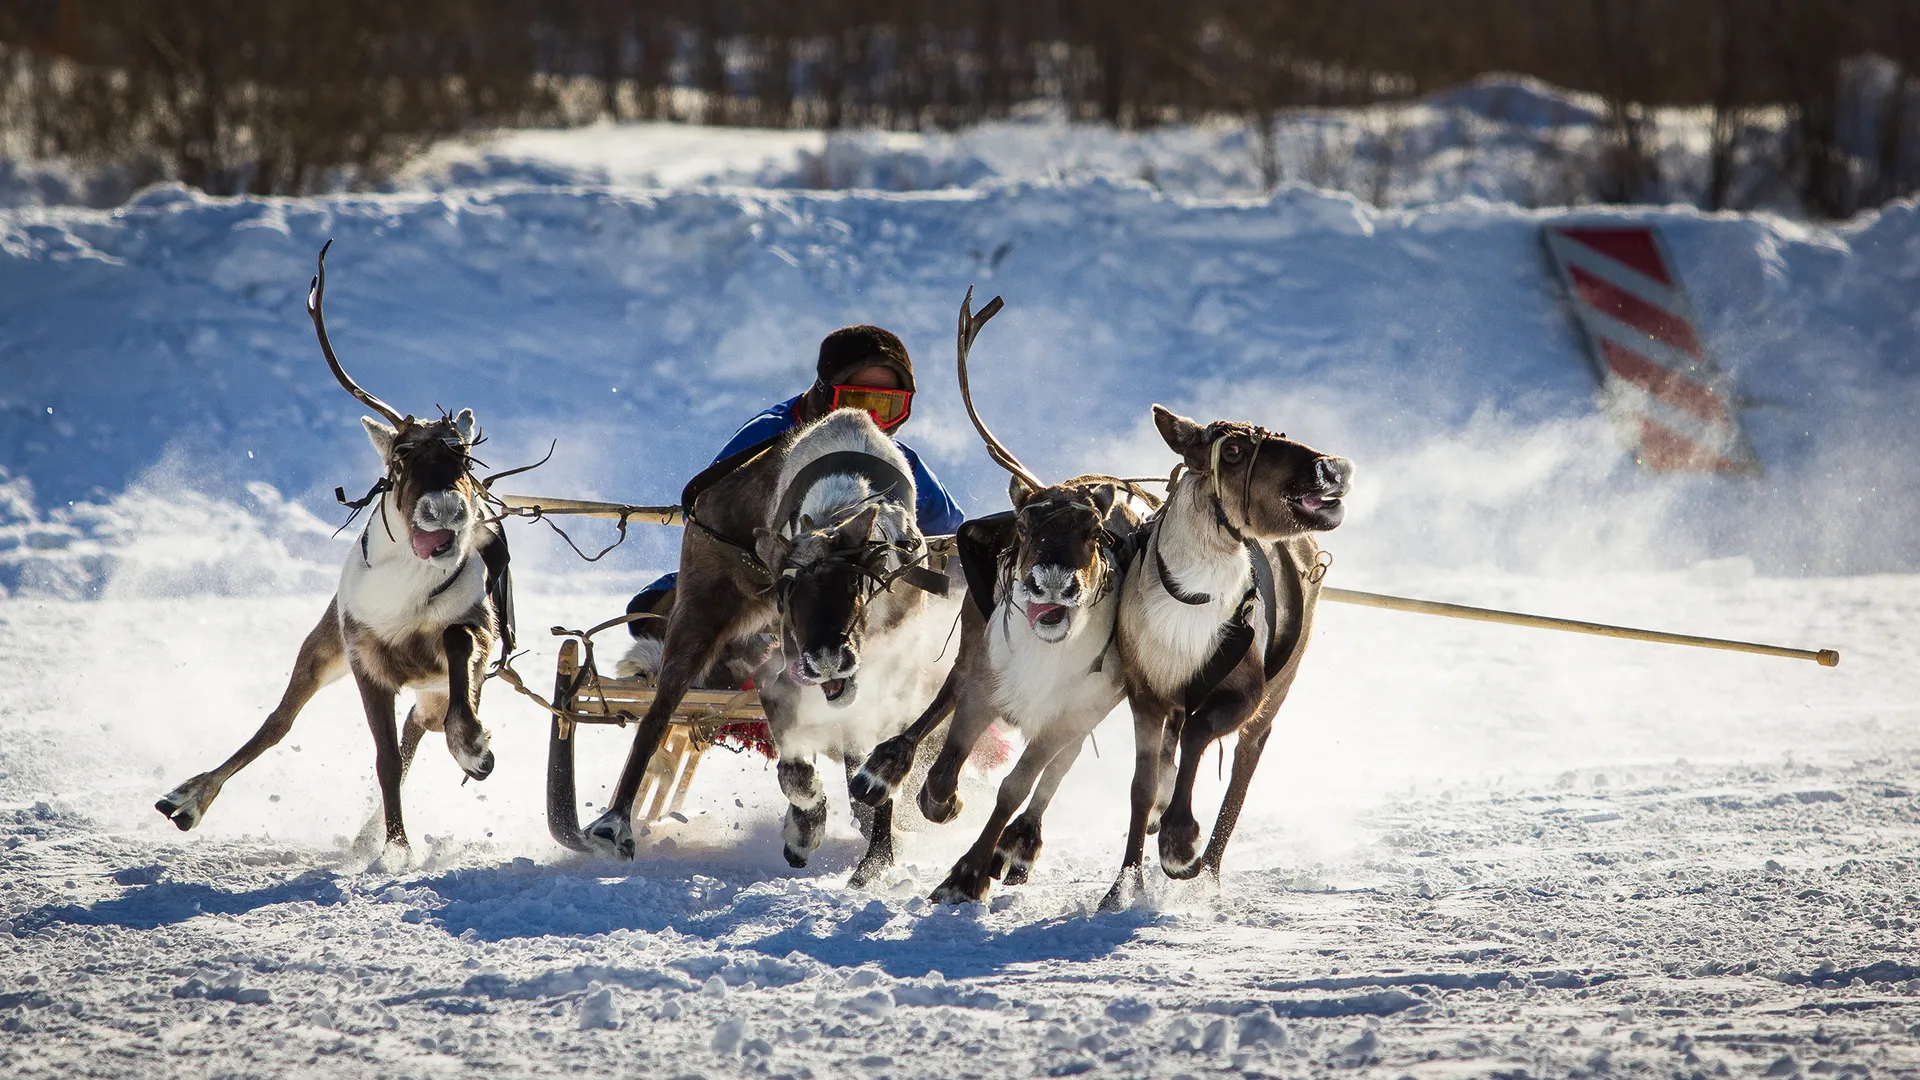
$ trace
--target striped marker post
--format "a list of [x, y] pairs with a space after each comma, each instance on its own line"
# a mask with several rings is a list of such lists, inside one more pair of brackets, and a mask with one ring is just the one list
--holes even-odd
[[1707, 351], [1688, 300], [1657, 230], [1651, 226], [1569, 226], [1545, 226], [1544, 241], [1580, 322], [1601, 387], [1604, 407], [1636, 447], [1636, 461], [1657, 471], [1703, 471], [1755, 477], [1763, 471], [1737, 418], [1731, 383]]

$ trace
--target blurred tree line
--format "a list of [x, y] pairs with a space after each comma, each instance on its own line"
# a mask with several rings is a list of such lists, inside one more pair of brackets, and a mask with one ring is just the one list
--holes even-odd
[[1058, 101], [1073, 118], [1136, 127], [1225, 115], [1243, 117], [1259, 136], [1262, 172], [1275, 182], [1274, 119], [1291, 111], [1401, 100], [1493, 71], [1516, 72], [1600, 96], [1606, 104], [1605, 152], [1596, 161], [1600, 197], [1627, 202], [1652, 189], [1655, 110], [1686, 107], [1709, 115], [1711, 173], [1701, 202], [1713, 209], [1738, 203], [1731, 181], [1738, 154], [1765, 153], [1811, 214], [1838, 217], [1920, 187], [1920, 0], [1195, 0], [1174, 4], [1144, 0], [382, 0], [0, 0], [0, 118], [32, 154], [120, 164], [217, 192], [291, 193], [375, 183], [427, 139], [482, 127], [648, 118], [781, 127], [947, 129], [1007, 114], [1026, 101]]

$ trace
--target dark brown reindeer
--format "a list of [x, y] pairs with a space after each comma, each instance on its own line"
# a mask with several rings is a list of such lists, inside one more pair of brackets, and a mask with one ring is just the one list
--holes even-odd
[[907, 730], [877, 748], [850, 786], [857, 799], [881, 806], [910, 772], [923, 740], [951, 713], [954, 719], [918, 797], [922, 814], [937, 823], [951, 820], [959, 811], [958, 776], [976, 741], [997, 717], [1020, 729], [1028, 745], [1000, 786], [994, 807], [976, 841], [931, 895], [939, 903], [979, 901], [995, 876], [1014, 886], [1025, 881], [1041, 848], [1041, 819], [1088, 735], [1122, 700], [1124, 688], [1115, 637], [1122, 552], [1141, 519], [1129, 502], [1136, 489], [1111, 477], [1083, 476], [1049, 487], [1024, 467], [984, 425], [971, 401], [966, 362], [977, 330], [1002, 306], [996, 297], [975, 317], [963, 303], [959, 327], [958, 360], [963, 401], [992, 458], [1014, 475], [1009, 487], [1014, 510], [965, 523], [958, 538], [972, 601], [964, 606], [959, 656], [937, 700]]
[[[1135, 728], [1136, 761], [1127, 844], [1120, 874], [1101, 906], [1109, 911], [1127, 906], [1140, 887], [1145, 838], [1157, 820], [1162, 868], [1171, 878], [1190, 878], [1207, 869], [1216, 876], [1273, 722], [1302, 661], [1319, 592], [1320, 553], [1312, 534], [1339, 526], [1353, 465], [1248, 423], [1221, 421], [1202, 426], [1155, 404], [1153, 418], [1165, 442], [1181, 456], [1184, 471], [1170, 483], [1167, 503], [1147, 526], [1121, 591], [1119, 641]], [[1192, 810], [1192, 790], [1201, 758], [1217, 739], [1239, 733], [1231, 779], [1205, 852], [1195, 857], [1200, 828]]]
[[[251, 739], [220, 766], [183, 783], [156, 802], [156, 808], [184, 831], [196, 826], [228, 780], [284, 737], [316, 690], [352, 672], [376, 745], [376, 771], [383, 802], [386, 864], [403, 864], [408, 858], [400, 795], [403, 776], [425, 731], [443, 731], [452, 756], [469, 777], [484, 780], [495, 766], [487, 735], [476, 718], [486, 663], [497, 637], [512, 638], [507, 546], [499, 524], [483, 516], [487, 481], [474, 477], [471, 449], [481, 438], [471, 410], [427, 422], [404, 416], [356, 384], [337, 360], [325, 330], [322, 310], [327, 243], [322, 249], [307, 306], [329, 368], [345, 389], [388, 421], [361, 418], [385, 474], [373, 489], [367, 523], [344, 563], [337, 593], [302, 645], [283, 697]], [[403, 687], [417, 694], [401, 738], [395, 732], [395, 696]]]
[[[914, 519], [915, 491], [907, 460], [864, 411], [843, 409], [776, 439], [745, 462], [726, 462], [711, 487], [698, 477], [683, 499], [690, 523], [681, 547], [679, 596], [668, 618], [653, 702], [642, 722], [606, 812], [585, 830], [586, 843], [607, 855], [632, 858], [631, 812], [634, 794], [672, 715], [697, 674], [709, 670], [724, 653], [745, 651], [744, 643], [772, 641], [753, 676], [769, 721], [781, 790], [790, 803], [782, 834], [788, 864], [803, 867], [821, 842], [826, 818], [825, 797], [813, 763], [817, 753], [839, 758], [850, 770], [937, 690], [948, 666], [940, 660], [952, 614], [950, 602], [929, 602], [948, 592], [948, 579], [922, 567], [927, 548]], [[884, 801], [862, 821], [870, 843], [851, 880], [857, 887], [892, 862], [892, 804]]]

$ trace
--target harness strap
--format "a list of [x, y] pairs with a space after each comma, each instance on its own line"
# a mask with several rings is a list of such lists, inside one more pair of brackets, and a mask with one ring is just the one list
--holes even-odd
[[430, 591], [427, 595], [427, 599], [431, 600], [446, 592], [459, 578], [464, 571], [469, 561], [469, 557], [464, 557], [445, 581]]
[[1158, 540], [1159, 526], [1157, 519], [1153, 527], [1153, 535], [1150, 542], [1154, 556], [1156, 573], [1163, 587], [1175, 600], [1190, 606], [1198, 606], [1211, 603], [1213, 598], [1209, 593], [1189, 593], [1182, 589], [1171, 573], [1164, 560]]

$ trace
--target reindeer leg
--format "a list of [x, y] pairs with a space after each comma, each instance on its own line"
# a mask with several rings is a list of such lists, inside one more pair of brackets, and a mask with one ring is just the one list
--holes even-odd
[[1148, 814], [1157, 795], [1162, 741], [1166, 731], [1167, 711], [1133, 702], [1136, 767], [1130, 790], [1130, 816], [1127, 842], [1119, 875], [1100, 905], [1101, 910], [1111, 912], [1125, 910], [1143, 886], [1141, 867], [1143, 863]]
[[977, 901], [984, 897], [989, 887], [989, 871], [1004, 828], [1016, 809], [1025, 802], [1043, 772], [1079, 733], [1076, 726], [1056, 724], [1042, 731], [1025, 750], [1013, 769], [1000, 784], [993, 810], [975, 842], [954, 866], [946, 878], [930, 896], [935, 902], [950, 904]]
[[293, 671], [281, 699], [252, 738], [215, 770], [197, 775], [161, 797], [154, 807], [184, 832], [195, 827], [230, 778], [284, 738], [301, 710], [319, 688], [338, 679], [347, 670], [335, 602], [331, 600], [323, 616], [301, 645]]
[[954, 709], [960, 666], [957, 662], [933, 701], [910, 726], [898, 735], [883, 742], [869, 754], [863, 766], [849, 775], [849, 795], [856, 803], [877, 807], [889, 801], [901, 783], [911, 772], [920, 744]]
[[495, 759], [489, 747], [489, 739], [476, 717], [478, 692], [482, 679], [475, 673], [476, 661], [484, 665], [485, 652], [475, 648], [476, 628], [462, 623], [446, 627], [443, 634], [448, 680], [448, 705], [445, 712], [445, 737], [449, 751], [467, 776], [475, 780], [485, 780], [494, 769]]
[[403, 868], [410, 859], [409, 847], [404, 829], [400, 794], [401, 758], [395, 726], [394, 690], [378, 685], [363, 673], [356, 671], [355, 677], [376, 747], [375, 771], [380, 787], [385, 817], [385, 846], [381, 859], [384, 868], [391, 871]]
[[1222, 689], [1212, 694], [1195, 713], [1187, 718], [1180, 733], [1180, 758], [1171, 802], [1161, 819], [1159, 846], [1162, 868], [1168, 877], [1178, 880], [1191, 879], [1201, 870], [1195, 851], [1198, 842], [1199, 824], [1192, 811], [1192, 794], [1200, 762], [1215, 741], [1239, 727], [1253, 704], [1242, 694]]
[[[403, 785], [418, 747], [430, 726], [429, 716], [444, 718], [447, 706], [444, 696], [423, 693], [418, 695], [415, 705], [410, 709], [401, 731], [399, 751], [401, 781]], [[382, 842], [384, 826], [384, 808], [376, 808], [361, 829], [352, 846], [354, 852], [370, 855], [377, 851]]]
[[1185, 709], [1174, 711], [1164, 733], [1159, 756], [1159, 783], [1147, 826], [1147, 835], [1158, 834], [1162, 819], [1172, 800], [1176, 773], [1176, 756], [1182, 731], [1187, 718]]
[[728, 639], [725, 623], [711, 616], [712, 608], [726, 605], [700, 605], [677, 602], [669, 618], [662, 665], [656, 685], [655, 698], [637, 728], [630, 750], [605, 812], [585, 829], [582, 836], [590, 849], [606, 858], [633, 859], [634, 843], [631, 819], [633, 804], [655, 751], [664, 737], [675, 710], [698, 675], [708, 669], [723, 650]]
[[923, 816], [933, 823], [943, 824], [952, 820], [960, 813], [963, 803], [958, 794], [959, 773], [980, 737], [993, 722], [997, 714], [991, 703], [991, 694], [984, 682], [970, 681], [960, 688], [953, 720], [940, 751], [929, 770], [918, 796], [918, 804]]
[[1084, 736], [1061, 748], [1048, 764], [1026, 809], [1004, 828], [994, 852], [990, 873], [1009, 887], [1026, 883], [1042, 846], [1041, 822], [1047, 807], [1084, 747]]
[[849, 879], [849, 886], [853, 888], [865, 888], [883, 871], [891, 867], [894, 861], [893, 831], [894, 801], [889, 799], [873, 808], [868, 847]]
[[810, 759], [782, 758], [777, 765], [776, 771], [780, 787], [790, 804], [783, 827], [784, 856], [789, 865], [796, 868], [804, 867], [822, 841], [826, 820], [826, 810], [824, 792], [816, 771]]
[[1207, 846], [1201, 858], [1200, 867], [1211, 874], [1217, 882], [1226, 848], [1236, 826], [1253, 776], [1271, 731], [1270, 723], [1252, 735], [1243, 731], [1236, 750], [1230, 783], [1221, 805]]

